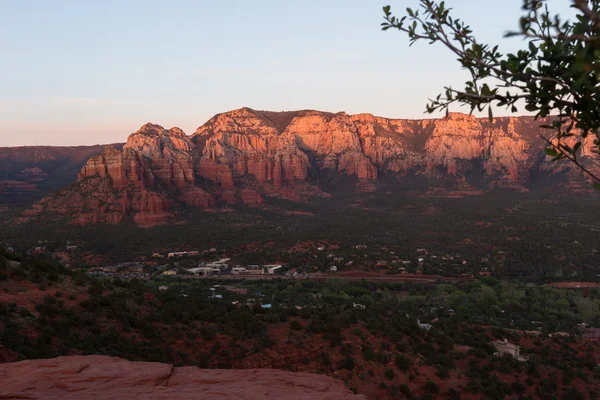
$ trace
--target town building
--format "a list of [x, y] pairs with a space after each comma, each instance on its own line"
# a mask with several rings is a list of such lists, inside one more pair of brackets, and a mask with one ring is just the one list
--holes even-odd
[[267, 269], [267, 272], [270, 274], [274, 274], [276, 270], [282, 268], [282, 265], [278, 264], [269, 264], [267, 265], [263, 265], [263, 268]]
[[421, 323], [420, 319], [417, 319], [417, 323], [420, 329], [422, 329], [426, 331], [429, 331], [432, 327], [433, 329], [433, 325], [426, 323]]
[[222, 268], [226, 268], [227, 266], [227, 264], [223, 264], [216, 262], [212, 262], [214, 263], [207, 263], [204, 265], [205, 267], [215, 269], [220, 271]]
[[264, 274], [264, 270], [262, 266], [258, 265], [248, 265], [246, 268], [246, 274]]
[[186, 270], [195, 275], [205, 275], [214, 274], [218, 274], [222, 271], [218, 268], [214, 268], [207, 266], [203, 267], [199, 267]]
[[497, 351], [493, 354], [497, 356], [501, 356], [504, 354], [508, 354], [514, 358], [519, 361], [527, 361], [529, 357], [521, 355], [521, 347], [517, 345], [508, 342], [507, 339], [502, 340], [493, 341], [493, 345]]
[[224, 289], [230, 292], [231, 292], [242, 295], [246, 295], [248, 294], [248, 290], [247, 288], [243, 288], [231, 286], [223, 286]]
[[172, 252], [168, 253], [167, 257], [169, 258], [178, 257], [189, 256], [189, 257], [193, 256], [197, 256], [199, 255], [199, 251], [183, 251], [179, 252]]
[[583, 339], [590, 340], [599, 340], [600, 338], [600, 328], [587, 328], [582, 335]]
[[34, 254], [42, 254], [46, 251], [46, 247], [44, 246], [38, 246], [34, 248], [33, 251]]
[[155, 300], [155, 295], [152, 293], [144, 293], [144, 299], [146, 302]]

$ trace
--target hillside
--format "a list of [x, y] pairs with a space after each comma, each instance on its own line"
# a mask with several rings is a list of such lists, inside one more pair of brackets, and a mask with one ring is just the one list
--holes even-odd
[[[43, 197], [53, 191], [70, 184], [77, 179], [77, 175], [89, 158], [101, 153], [107, 145], [97, 145], [93, 146], [80, 146], [66, 147], [44, 146], [12, 147], [0, 147], [0, 203], [23, 204], [28, 204], [32, 201]], [[121, 148], [123, 144], [114, 144], [115, 148]]]
[[[356, 282], [334, 279], [322, 282], [307, 280], [212, 281], [208, 279], [183, 281], [167, 278], [149, 281], [93, 278], [65, 268], [50, 260], [16, 255], [2, 251], [0, 265], [0, 362], [63, 356], [106, 355], [134, 361], [160, 362], [181, 366], [227, 369], [278, 369], [327, 375], [344, 382], [347, 387], [370, 398], [452, 398], [473, 399], [481, 397], [499, 399], [512, 395], [533, 398], [597, 398], [599, 384], [597, 366], [600, 355], [598, 342], [582, 340], [577, 325], [582, 321], [597, 327], [599, 323], [597, 309], [600, 299], [596, 290], [585, 292], [497, 281], [493, 278], [451, 285]], [[518, 360], [509, 355], [497, 356], [494, 341], [505, 339], [520, 346], [526, 359]], [[228, 284], [247, 289], [247, 294], [230, 292], [217, 285]], [[429, 323], [429, 331], [417, 324], [418, 320]]]
[[[270, 112], [243, 108], [214, 116], [189, 137], [179, 128], [165, 129], [158, 125], [148, 123], [129, 136], [122, 150], [110, 147], [87, 161], [79, 173], [77, 182], [45, 198], [23, 215], [23, 220], [40, 217], [70, 220], [78, 224], [99, 223], [117, 224], [127, 219], [145, 227], [175, 221], [186, 207], [206, 209], [220, 208], [235, 204], [259, 206], [278, 199], [302, 202], [335, 196], [341, 191], [374, 192], [387, 184], [416, 186], [425, 191], [444, 187], [450, 197], [478, 194], [497, 188], [527, 191], [533, 188], [557, 185], [569, 174], [569, 190], [587, 190], [590, 185], [565, 163], [549, 163], [543, 153], [540, 122], [528, 117], [497, 118], [492, 122], [462, 114], [452, 113], [442, 119], [420, 120], [387, 119], [366, 114], [327, 113], [318, 111]], [[590, 140], [580, 149], [582, 161], [592, 169], [600, 168]]]

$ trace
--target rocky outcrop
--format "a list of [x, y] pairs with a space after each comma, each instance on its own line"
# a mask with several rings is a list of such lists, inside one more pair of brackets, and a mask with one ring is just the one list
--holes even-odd
[[[90, 158], [81, 170], [78, 183], [58, 196], [43, 200], [25, 215], [37, 215], [42, 210], [58, 215], [74, 215], [74, 221], [81, 223], [94, 222], [117, 223], [129, 217], [143, 226], [163, 223], [174, 217], [181, 206], [205, 208], [238, 203], [259, 206], [270, 196], [301, 202], [331, 195], [323, 190], [320, 178], [329, 179], [333, 176], [353, 176], [354, 191], [376, 192], [380, 178], [407, 181], [412, 176], [428, 179], [434, 189], [436, 180], [449, 177], [454, 180], [457, 194], [467, 187], [474, 193], [500, 186], [526, 191], [535, 174], [572, 174], [582, 182], [568, 164], [551, 164], [543, 154], [544, 142], [539, 136], [541, 121], [534, 121], [532, 117], [480, 119], [465, 114], [451, 113], [440, 119], [418, 120], [387, 119], [367, 114], [326, 113], [317, 111], [271, 112], [243, 108], [217, 115], [201, 126], [190, 138], [178, 128], [167, 129], [149, 123], [130, 135], [122, 150], [108, 146], [102, 154]], [[588, 140], [580, 150], [582, 162], [592, 170], [600, 170], [592, 141]]]
[[365, 399], [364, 396], [354, 394], [344, 387], [343, 383], [327, 376], [305, 373], [295, 373], [270, 369], [230, 370], [203, 370], [196, 367], [174, 367], [168, 364], [145, 362], [131, 362], [119, 358], [103, 356], [70, 356], [51, 359], [30, 360], [0, 365], [0, 399], [30, 399], [59, 400], [94, 399], [98, 400], [127, 399], [249, 399], [301, 399], [320, 400]]
[[308, 175], [309, 162], [308, 157], [296, 144], [293, 136], [280, 132], [273, 122], [250, 109], [241, 109], [215, 116], [204, 125], [197, 129], [193, 139], [201, 152], [201, 156], [197, 164], [198, 175], [215, 182], [226, 188], [233, 188], [233, 176], [251, 176], [260, 185], [271, 183], [276, 186], [280, 186], [304, 181]]
[[79, 174], [78, 182], [68, 189], [42, 200], [23, 215], [34, 216], [43, 213], [59, 216], [73, 216], [73, 221], [80, 224], [93, 223], [119, 223], [129, 217], [140, 226], [151, 226], [165, 223], [175, 215], [171, 210], [173, 201], [190, 206], [204, 208], [214, 206], [214, 199], [211, 195], [195, 185], [196, 178], [193, 165], [193, 154], [195, 146], [179, 127], [167, 130], [157, 125], [148, 123], [130, 135], [122, 150], [111, 147], [107, 147], [102, 154], [90, 158]]
[[184, 190], [190, 185], [194, 186], [195, 178], [192, 163], [192, 152], [194, 146], [182, 130], [175, 128], [167, 130], [157, 125], [147, 123], [136, 132], [130, 135], [121, 152], [113, 148], [107, 148], [101, 155], [91, 158], [80, 172], [79, 179], [96, 175], [110, 177], [114, 188], [118, 190], [123, 189], [130, 184], [141, 186], [154, 187], [157, 183], [169, 189], [173, 187]]
[[263, 203], [262, 198], [258, 192], [250, 189], [245, 188], [240, 190], [240, 195], [243, 204], [252, 205], [259, 205]]
[[508, 182], [517, 183], [526, 183], [528, 179], [528, 172], [529, 148], [532, 140], [524, 134], [517, 131], [517, 118], [505, 118], [500, 120], [495, 124], [489, 124], [487, 121], [463, 114], [455, 113], [450, 113], [447, 118], [436, 121], [433, 132], [425, 144], [425, 155], [427, 163], [427, 171], [439, 166], [444, 166], [449, 174], [456, 175], [461, 173], [458, 164], [460, 160], [482, 160], [485, 174], [489, 176], [497, 172]]

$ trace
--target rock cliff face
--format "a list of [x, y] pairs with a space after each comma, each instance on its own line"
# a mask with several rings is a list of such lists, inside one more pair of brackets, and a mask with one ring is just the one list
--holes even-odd
[[[329, 197], [320, 184], [323, 176], [354, 176], [356, 191], [376, 191], [379, 179], [408, 180], [415, 176], [426, 177], [434, 187], [436, 178], [452, 177], [460, 187], [476, 187], [483, 190], [499, 186], [526, 190], [534, 181], [533, 175], [563, 173], [570, 168], [565, 165], [549, 164], [542, 151], [545, 143], [539, 138], [541, 122], [529, 117], [496, 118], [493, 122], [458, 113], [451, 113], [442, 119], [414, 120], [387, 119], [367, 114], [326, 113], [317, 111], [271, 112], [244, 108], [216, 115], [189, 137], [179, 128], [166, 129], [149, 123], [130, 135], [122, 150], [108, 147], [102, 154], [92, 157], [82, 169], [77, 184], [37, 203], [25, 216], [33, 216], [45, 211], [60, 215], [71, 214], [78, 223], [98, 222], [117, 223], [129, 216], [140, 225], [152, 225], [167, 222], [184, 206], [204, 208], [239, 203], [256, 206], [262, 204], [268, 196], [304, 202], [315, 197]], [[598, 168], [598, 157], [592, 152], [591, 140], [581, 148], [581, 157], [593, 168]]]
[[177, 367], [167, 364], [144, 362], [130, 362], [119, 358], [103, 356], [69, 356], [52, 359], [32, 360], [0, 365], [0, 399], [34, 399], [61, 400], [92, 399], [100, 400], [125, 399], [221, 399], [301, 399], [320, 400], [365, 399], [364, 396], [354, 394], [340, 382], [326, 376], [306, 373], [296, 373], [270, 369], [240, 370], [202, 370], [196, 367]]

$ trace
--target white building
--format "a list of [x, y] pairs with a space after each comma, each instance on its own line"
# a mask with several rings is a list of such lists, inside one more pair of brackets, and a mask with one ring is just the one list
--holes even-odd
[[433, 326], [433, 325], [426, 323], [421, 323], [419, 318], [418, 320], [417, 318], [417, 323], [419, 327], [420, 328], [426, 331], [429, 331]]
[[263, 265], [263, 267], [267, 269], [268, 274], [274, 274], [276, 270], [282, 268], [282, 265]]
[[212, 274], [216, 273], [217, 274], [221, 272], [220, 269], [207, 266], [203, 267], [199, 267], [186, 270], [195, 275], [205, 275]]
[[520, 346], [510, 343], [506, 339], [502, 340], [493, 341], [493, 345], [497, 351], [493, 354], [497, 356], [501, 356], [504, 354], [508, 354], [514, 358], [519, 361], [527, 361], [528, 357], [520, 354], [521, 348]]
[[168, 253], [167, 257], [170, 258], [174, 257], [191, 256], [195, 256], [199, 255], [199, 252], [197, 251], [183, 251], [181, 252], [172, 252]]

